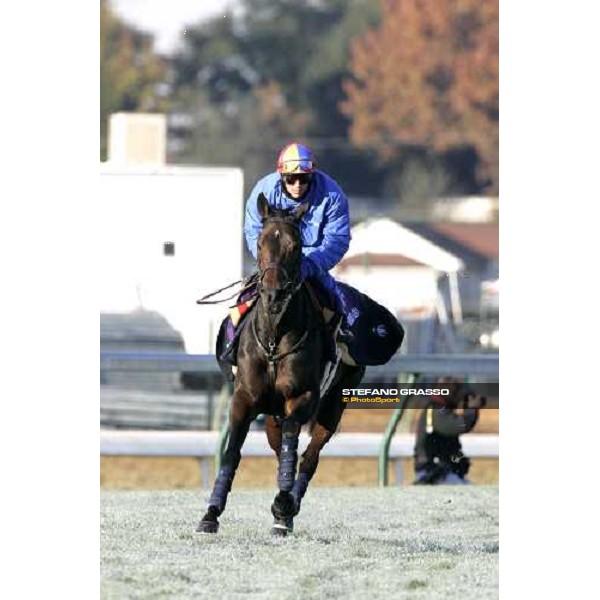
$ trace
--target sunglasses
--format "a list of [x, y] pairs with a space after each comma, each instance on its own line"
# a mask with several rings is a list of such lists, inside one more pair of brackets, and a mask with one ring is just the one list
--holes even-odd
[[307, 185], [311, 180], [311, 174], [284, 174], [283, 178], [286, 184], [292, 185], [298, 181], [299, 181], [301, 185]]

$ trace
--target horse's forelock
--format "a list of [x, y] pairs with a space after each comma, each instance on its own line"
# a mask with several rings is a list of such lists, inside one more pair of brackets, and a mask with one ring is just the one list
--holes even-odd
[[280, 242], [283, 240], [278, 240], [279, 236], [273, 233], [279, 231], [285, 236], [292, 239], [295, 247], [301, 247], [301, 237], [298, 224], [288, 211], [277, 209], [268, 218], [264, 220], [263, 228], [259, 239], [262, 244], [262, 250], [258, 253], [264, 258], [270, 256], [266, 260], [272, 261], [277, 260], [280, 253]]
[[283, 220], [292, 222], [294, 220], [293, 215], [291, 210], [289, 210], [278, 208], [274, 208], [272, 207], [268, 216], [263, 221], [268, 222], [274, 220]]
[[299, 225], [297, 221], [294, 217], [291, 211], [280, 209], [272, 209], [271, 213], [267, 218], [263, 220], [263, 227], [262, 234], [263, 236], [268, 233], [271, 228], [280, 225], [290, 225], [289, 232], [295, 232], [299, 233]]

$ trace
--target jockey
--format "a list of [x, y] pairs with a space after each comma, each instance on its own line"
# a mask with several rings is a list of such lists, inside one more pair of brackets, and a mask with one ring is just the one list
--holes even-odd
[[[284, 147], [277, 158], [276, 171], [265, 176], [256, 183], [246, 202], [244, 231], [247, 244], [252, 256], [257, 260], [258, 250], [257, 246], [263, 224], [258, 209], [258, 196], [263, 193], [271, 207], [290, 211], [305, 203], [309, 206], [300, 223], [302, 244], [301, 277], [317, 284], [315, 289], [322, 303], [341, 317], [340, 338], [346, 343], [349, 364], [384, 364], [400, 346], [404, 335], [403, 329], [391, 313], [351, 286], [335, 280], [328, 272], [344, 257], [351, 239], [348, 201], [341, 187], [323, 171], [317, 169], [315, 157], [309, 148], [299, 143], [291, 143]], [[227, 364], [236, 365], [236, 337], [231, 316], [222, 323], [217, 342], [217, 356], [224, 373], [228, 372]]]
[[315, 278], [329, 293], [329, 302], [337, 312], [343, 313], [344, 302], [338, 287], [329, 272], [342, 258], [348, 249], [350, 240], [349, 204], [343, 190], [331, 177], [317, 169], [316, 160], [310, 148], [298, 143], [291, 143], [284, 147], [277, 159], [276, 171], [264, 177], [254, 186], [246, 205], [244, 231], [249, 251], [257, 259], [257, 242], [262, 228], [262, 224], [257, 205], [258, 196], [262, 192], [271, 206], [279, 209], [292, 210], [304, 203], [311, 205], [301, 221], [302, 252], [301, 273], [302, 279]]

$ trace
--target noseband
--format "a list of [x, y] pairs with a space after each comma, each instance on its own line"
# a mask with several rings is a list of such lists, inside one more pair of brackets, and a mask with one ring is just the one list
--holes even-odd
[[297, 281], [297, 276], [293, 278], [289, 276], [288, 272], [282, 264], [274, 262], [270, 262], [263, 269], [259, 269], [258, 273], [259, 277], [259, 280], [257, 288], [260, 293], [264, 288], [263, 283], [263, 279], [266, 273], [270, 270], [280, 270], [283, 274], [285, 283], [281, 288], [274, 288], [274, 291], [281, 292], [285, 292], [294, 287]]

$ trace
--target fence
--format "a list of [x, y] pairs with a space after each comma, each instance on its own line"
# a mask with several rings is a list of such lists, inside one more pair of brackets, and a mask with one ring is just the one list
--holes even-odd
[[[203, 485], [207, 486], [210, 479], [209, 459], [215, 456], [215, 464], [218, 469], [228, 432], [226, 419], [222, 431], [162, 432], [101, 431], [101, 455], [128, 455], [193, 456], [200, 459]], [[395, 461], [396, 482], [401, 481], [402, 465], [400, 461], [413, 456], [414, 435], [393, 435], [406, 407], [402, 406], [394, 411], [384, 434], [340, 434], [334, 437], [323, 450], [323, 456], [360, 457], [378, 457], [379, 483], [382, 487], [388, 484], [388, 461]], [[497, 355], [414, 355], [396, 357], [382, 367], [368, 367], [365, 378], [372, 380], [397, 380], [403, 374], [414, 380], [418, 375], [459, 375], [497, 378], [499, 373], [499, 360]], [[193, 372], [218, 377], [219, 370], [213, 355], [201, 355], [114, 352], [101, 354], [101, 371], [168, 372]], [[469, 435], [462, 438], [466, 454], [476, 458], [499, 457], [498, 435]], [[268, 456], [272, 454], [263, 433], [250, 431], [244, 446], [243, 456]], [[230, 386], [223, 381], [218, 405], [212, 419], [213, 429], [218, 426], [230, 395]], [[308, 436], [302, 434], [300, 448], [307, 443]], [[209, 402], [212, 408], [212, 395]]]
[[[201, 431], [197, 432], [183, 431], [124, 431], [102, 430], [100, 438], [100, 451], [102, 455], [194, 457], [200, 461], [202, 487], [206, 488], [210, 487], [210, 462], [215, 456], [220, 434], [216, 431]], [[369, 433], [339, 433], [323, 449], [321, 457], [367, 458], [378, 458], [385, 434]], [[463, 449], [468, 456], [475, 458], [497, 458], [499, 454], [498, 435], [470, 434], [462, 439]], [[389, 459], [393, 462], [396, 484], [402, 483], [403, 461], [413, 457], [414, 435], [402, 434], [393, 437], [389, 450]], [[255, 457], [273, 457], [273, 452], [267, 442], [265, 432], [249, 431], [242, 450], [242, 456]], [[307, 434], [301, 433], [299, 443], [299, 453], [303, 452], [310, 439]]]
[[[433, 375], [476, 375], [497, 377], [499, 370], [499, 355], [398, 355], [384, 365], [375, 367], [368, 367], [366, 376], [371, 379], [395, 377], [402, 373], [417, 373]], [[160, 372], [177, 372], [188, 371], [211, 375], [221, 375], [214, 355], [193, 355], [174, 353], [102, 352], [100, 356], [100, 371], [113, 370]]]

